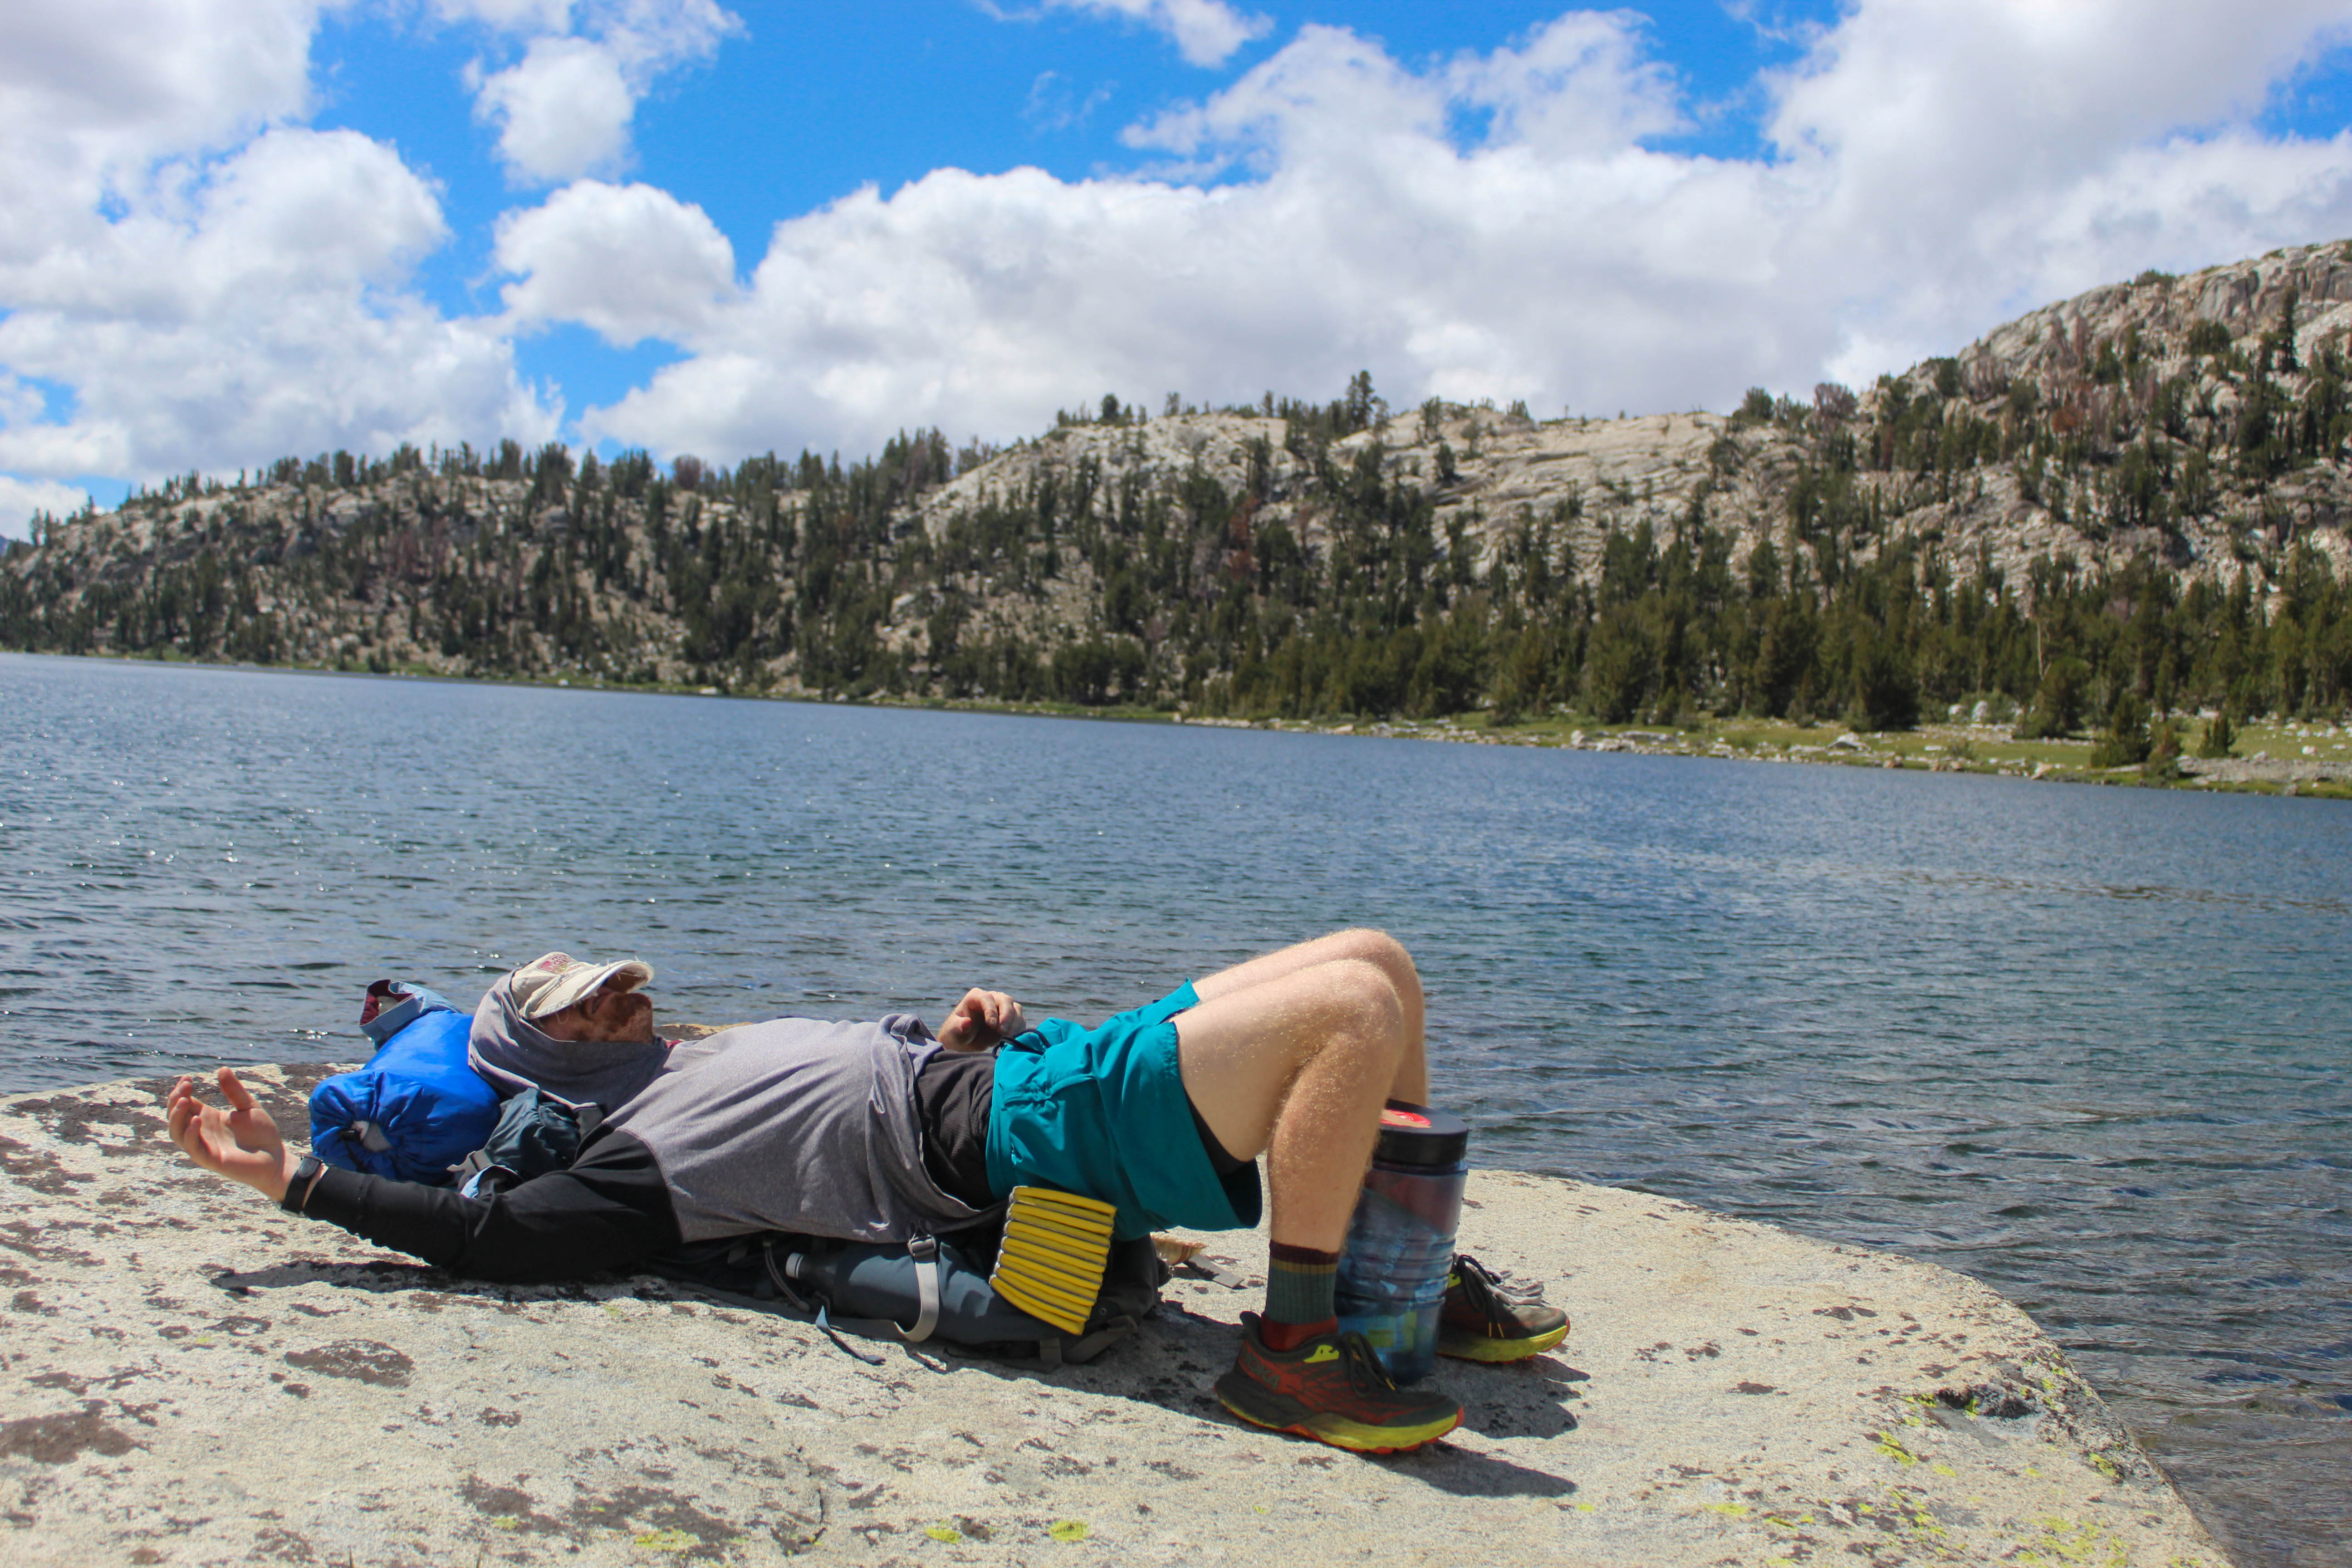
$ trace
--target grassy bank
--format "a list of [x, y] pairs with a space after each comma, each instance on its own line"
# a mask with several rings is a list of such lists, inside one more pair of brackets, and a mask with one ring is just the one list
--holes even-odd
[[[1768, 719], [1715, 720], [1685, 726], [1603, 725], [1570, 717], [1549, 717], [1497, 726], [1480, 714], [1436, 721], [1266, 721], [1253, 728], [1723, 758], [1731, 760], [1902, 768], [2134, 786], [2352, 798], [2352, 781], [2215, 780], [2179, 773], [2159, 764], [2107, 769], [2092, 768], [2089, 739], [2016, 740], [2006, 725], [1927, 723], [1913, 731], [1856, 733], [1839, 724], [1808, 726]], [[2249, 721], [2238, 727], [2232, 756], [2242, 762], [2264, 756], [2281, 764], [2334, 763], [2352, 767], [2352, 731], [2333, 724]]]

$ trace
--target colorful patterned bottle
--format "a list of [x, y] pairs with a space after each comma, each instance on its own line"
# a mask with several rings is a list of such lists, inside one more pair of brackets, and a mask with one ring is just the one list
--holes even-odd
[[1383, 1113], [1381, 1135], [1339, 1264], [1337, 1291], [1340, 1328], [1364, 1332], [1392, 1377], [1402, 1385], [1428, 1375], [1434, 1364], [1438, 1314], [1452, 1261], [1466, 1172], [1467, 1124], [1447, 1112], [1391, 1100]]

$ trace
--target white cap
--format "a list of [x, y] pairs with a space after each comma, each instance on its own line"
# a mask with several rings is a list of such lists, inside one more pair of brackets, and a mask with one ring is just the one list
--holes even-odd
[[546, 954], [531, 963], [513, 971], [509, 977], [509, 990], [522, 1018], [541, 1019], [584, 999], [611, 981], [623, 978], [627, 983], [614, 989], [623, 993], [648, 984], [655, 974], [651, 967], [638, 959], [600, 964], [574, 959], [560, 952]]

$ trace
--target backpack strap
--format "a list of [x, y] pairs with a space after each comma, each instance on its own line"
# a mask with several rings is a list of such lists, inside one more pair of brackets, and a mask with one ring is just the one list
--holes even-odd
[[[761, 1251], [766, 1279], [761, 1294], [767, 1297], [770, 1288], [790, 1306], [779, 1307], [768, 1302], [761, 1302], [762, 1309], [807, 1322], [820, 1330], [842, 1352], [868, 1365], [884, 1365], [882, 1357], [866, 1353], [849, 1344], [838, 1331], [826, 1305], [821, 1300], [813, 1306], [794, 1289], [777, 1262], [772, 1240], [761, 1240]], [[845, 1320], [850, 1331], [872, 1337], [883, 1337], [882, 1329], [896, 1330], [897, 1326], [886, 1320]]]
[[1091, 1361], [1114, 1343], [1134, 1332], [1139, 1325], [1131, 1316], [1121, 1315], [1114, 1318], [1094, 1331], [1066, 1343], [1060, 1341], [1052, 1342], [1057, 1350], [1056, 1362], [1066, 1361], [1073, 1364], [1083, 1364]]
[[910, 1238], [907, 1247], [916, 1265], [919, 1308], [913, 1326], [896, 1326], [899, 1337], [907, 1342], [919, 1343], [928, 1340], [938, 1324], [941, 1300], [940, 1247], [936, 1238], [927, 1234]]

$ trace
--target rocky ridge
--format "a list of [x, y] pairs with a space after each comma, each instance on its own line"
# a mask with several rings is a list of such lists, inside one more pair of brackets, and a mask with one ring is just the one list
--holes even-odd
[[[1339, 436], [1261, 409], [1081, 419], [956, 468], [936, 437], [895, 444], [875, 469], [872, 532], [845, 536], [823, 463], [745, 465], [727, 486], [687, 458], [671, 478], [593, 487], [570, 463], [509, 452], [493, 462], [287, 463], [270, 482], [226, 488], [197, 479], [47, 529], [41, 544], [0, 563], [0, 600], [16, 592], [20, 644], [91, 652], [136, 647], [215, 658], [811, 691], [853, 685], [822, 657], [851, 628], [919, 690], [953, 687], [952, 647], [1013, 643], [1036, 651], [1132, 630], [1149, 652], [1284, 538], [1326, 565], [1347, 542], [1342, 492], [1360, 479], [1433, 510], [1433, 567], [1469, 584], [1538, 537], [1559, 571], [1597, 578], [1612, 534], [1704, 523], [1727, 537], [1735, 567], [1768, 538], [1801, 557], [1835, 549], [1864, 562], [1900, 543], [1967, 572], [1990, 567], [2029, 595], [2032, 563], [2063, 555], [2090, 568], [2152, 558], [2181, 577], [2276, 591], [2295, 544], [2352, 572], [2344, 352], [2352, 326], [2352, 241], [2292, 249], [2179, 278], [2150, 274], [2037, 310], [1962, 350], [1861, 390], [1817, 387], [1810, 403], [1754, 394], [1739, 412], [1537, 421], [1523, 410], [1438, 404], [1397, 413], [1370, 401], [1361, 427]], [[1122, 606], [1117, 569], [1133, 552], [1058, 547], [1052, 506], [1067, 530], [1132, 510], [1139, 495], [1174, 517], [1173, 596]], [[1825, 540], [1790, 533], [1824, 471], [1848, 485]], [[1032, 531], [974, 547], [994, 510]], [[692, 563], [664, 542], [679, 531], [716, 545]]]

